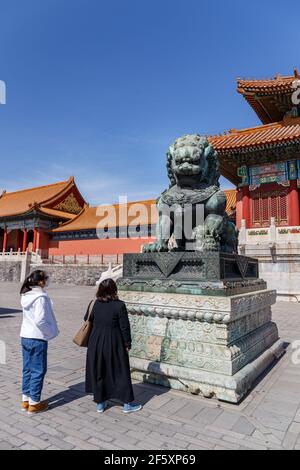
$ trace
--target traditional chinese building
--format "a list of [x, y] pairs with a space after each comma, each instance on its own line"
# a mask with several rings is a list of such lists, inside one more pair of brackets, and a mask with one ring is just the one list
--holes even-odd
[[84, 208], [85, 202], [75, 183], [74, 178], [70, 178], [68, 181], [60, 182], [55, 184], [44, 186], [13, 192], [3, 192], [0, 196], [0, 250], [4, 252], [13, 251], [13, 252], [20, 251], [24, 252], [28, 249], [34, 252], [38, 250], [41, 254], [48, 255], [49, 241], [51, 230], [59, 226], [60, 223], [70, 221], [76, 217]]
[[300, 176], [300, 124], [299, 75], [296, 69], [292, 76], [277, 76], [271, 79], [261, 80], [238, 80], [237, 89], [258, 116], [261, 124], [255, 127], [239, 130], [234, 129], [222, 135], [210, 136], [210, 140], [219, 153], [221, 173], [237, 186], [236, 221], [240, 231], [239, 240], [240, 252], [259, 259], [261, 276], [268, 282], [269, 287], [276, 288], [281, 298], [300, 299], [300, 213], [299, 198]]
[[57, 228], [52, 231], [49, 246], [49, 255], [84, 255], [107, 254], [111, 255], [135, 252], [140, 252], [142, 245], [154, 239], [153, 234], [155, 235], [155, 225], [157, 220], [156, 203], [155, 199], [142, 201], [130, 202], [125, 204], [103, 205], [96, 207], [89, 207], [87, 204], [80, 213], [71, 221], [63, 223]]
[[294, 84], [300, 77], [295, 69], [294, 75], [285, 77], [278, 75], [274, 79], [262, 80], [238, 80], [237, 89], [258, 116], [262, 124], [251, 128], [239, 130], [234, 129], [220, 136], [211, 136], [210, 140], [219, 153], [222, 175], [229, 179], [238, 189], [236, 213], [237, 225], [240, 229], [243, 218], [247, 228], [254, 228], [269, 227], [273, 217], [277, 226], [300, 226], [299, 193], [300, 169], [300, 106], [293, 103], [292, 96], [295, 91]]

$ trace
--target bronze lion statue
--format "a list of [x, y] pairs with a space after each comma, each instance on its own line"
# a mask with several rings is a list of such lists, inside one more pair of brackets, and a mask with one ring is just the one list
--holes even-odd
[[163, 192], [157, 201], [157, 206], [159, 217], [156, 232], [156, 242], [143, 246], [143, 252], [180, 251], [220, 251], [233, 253], [237, 251], [237, 231], [235, 226], [228, 218], [226, 211], [226, 195], [219, 187], [219, 166], [217, 153], [205, 137], [196, 134], [192, 135], [186, 135], [176, 140], [174, 144], [170, 146], [167, 155], [167, 167], [170, 184], [169, 189]]

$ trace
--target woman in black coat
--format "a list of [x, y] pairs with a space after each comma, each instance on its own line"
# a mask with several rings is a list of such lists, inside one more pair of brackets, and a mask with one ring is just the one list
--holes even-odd
[[[118, 299], [116, 283], [111, 279], [107, 279], [100, 283], [97, 295], [97, 299], [90, 316], [93, 326], [88, 345], [86, 369], [86, 392], [94, 394], [94, 400], [97, 404], [97, 411], [102, 413], [105, 409], [107, 400], [114, 399], [121, 401], [124, 405], [123, 411], [127, 413], [140, 410], [142, 406], [131, 403], [134, 398], [130, 373], [129, 356], [129, 351], [131, 348], [131, 333], [126, 304]], [[88, 319], [88, 311], [84, 319]]]

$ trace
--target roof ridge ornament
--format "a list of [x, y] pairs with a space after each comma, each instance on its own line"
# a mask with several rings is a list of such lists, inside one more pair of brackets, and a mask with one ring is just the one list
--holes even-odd
[[33, 203], [29, 203], [28, 206], [30, 209], [36, 209], [40, 207], [40, 203], [36, 202], [38, 201], [33, 201]]

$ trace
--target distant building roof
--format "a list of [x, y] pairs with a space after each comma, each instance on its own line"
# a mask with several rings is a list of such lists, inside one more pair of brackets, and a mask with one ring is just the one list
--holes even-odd
[[79, 200], [77, 210], [77, 213], [80, 212], [84, 204], [84, 201], [77, 188], [73, 177], [68, 179], [68, 180], [44, 186], [35, 187], [14, 192], [8, 192], [4, 191], [0, 197], [0, 218], [18, 216], [29, 212], [34, 209], [42, 211], [46, 214], [65, 219], [73, 219], [76, 209], [71, 210], [71, 205], [69, 202], [70, 210], [68, 210], [68, 204], [63, 204], [64, 198], [69, 197], [72, 192], [77, 195]]
[[224, 190], [224, 191], [226, 195], [227, 202], [226, 207], [226, 211], [229, 216], [234, 212], [235, 212], [236, 208], [237, 190], [235, 189], [231, 189], [229, 190]]
[[139, 217], [139, 225], [155, 224], [157, 221], [156, 200], [152, 200], [129, 202], [126, 204], [100, 205], [96, 207], [90, 207], [86, 206], [83, 210], [73, 221], [62, 224], [59, 228], [52, 230], [55, 232], [76, 231], [83, 230], [96, 229], [100, 223], [103, 224], [103, 228], [107, 225], [110, 227], [124, 227], [131, 224]]
[[[73, 220], [63, 224], [59, 227], [53, 230], [54, 233], [61, 232], [87, 230], [95, 230], [101, 222], [101, 228], [107, 225], [110, 227], [123, 227], [129, 225], [153, 225], [157, 223], [158, 217], [155, 199], [132, 202], [128, 202], [127, 207], [126, 204], [103, 205], [96, 207], [90, 207], [86, 206], [80, 214]], [[226, 212], [230, 215], [234, 212], [236, 205], [236, 189], [226, 190], [225, 191], [227, 198], [227, 203]]]

